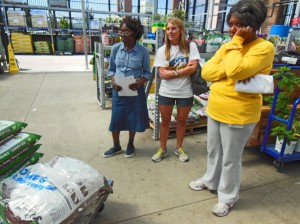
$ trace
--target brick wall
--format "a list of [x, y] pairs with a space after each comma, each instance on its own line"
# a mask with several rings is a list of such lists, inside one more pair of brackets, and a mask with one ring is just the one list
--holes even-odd
[[279, 24], [277, 25], [282, 25], [282, 21], [279, 20], [282, 19], [283, 11], [284, 8], [283, 7], [279, 5], [275, 5], [273, 12], [272, 14], [272, 3], [281, 2], [277, 0], [264, 0], [265, 4], [268, 6], [268, 10], [267, 17], [263, 25], [262, 25], [260, 33], [263, 34], [268, 34], [272, 25]]

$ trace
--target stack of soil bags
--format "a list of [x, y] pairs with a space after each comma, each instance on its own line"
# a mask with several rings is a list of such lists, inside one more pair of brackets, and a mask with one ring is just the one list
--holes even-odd
[[34, 224], [40, 223], [47, 224], [61, 223], [64, 224], [85, 224], [92, 223], [97, 213], [103, 208], [105, 200], [112, 191], [112, 182], [109, 184], [105, 177], [89, 165], [81, 161], [72, 158], [60, 156], [56, 156], [47, 163], [38, 163], [21, 169], [11, 176], [5, 179], [0, 182], [0, 223], [10, 224], [11, 223]]
[[17, 121], [0, 120], [0, 180], [1, 180], [23, 167], [34, 164], [43, 156], [43, 153], [38, 153], [37, 151], [41, 145], [36, 143], [42, 136], [27, 132], [20, 132], [28, 125], [25, 123]]
[[4, 144], [6, 142], [12, 138], [27, 126], [27, 124], [22, 122], [17, 121], [1, 120], [0, 121], [0, 145]]

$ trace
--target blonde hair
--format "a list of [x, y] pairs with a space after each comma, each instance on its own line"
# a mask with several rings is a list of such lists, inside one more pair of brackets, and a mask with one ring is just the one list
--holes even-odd
[[[179, 47], [180, 51], [188, 55], [189, 53], [189, 44], [185, 36], [184, 24], [182, 20], [176, 17], [171, 17], [173, 18], [168, 19], [166, 27], [169, 23], [170, 24], [178, 26], [181, 31], [179, 41]], [[167, 36], [167, 32], [165, 32], [165, 46], [166, 44], [165, 51], [165, 55], [167, 60], [170, 60], [170, 53], [171, 45], [170, 41]]]

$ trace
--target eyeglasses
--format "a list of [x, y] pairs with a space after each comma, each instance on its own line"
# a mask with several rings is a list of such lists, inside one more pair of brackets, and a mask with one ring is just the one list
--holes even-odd
[[117, 33], [121, 36], [122, 35], [127, 36], [131, 34], [133, 32], [129, 31], [120, 31]]

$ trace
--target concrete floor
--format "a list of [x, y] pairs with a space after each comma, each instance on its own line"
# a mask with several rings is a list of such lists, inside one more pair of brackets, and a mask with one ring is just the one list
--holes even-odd
[[[186, 163], [181, 162], [172, 152], [175, 145], [174, 138], [168, 141], [170, 156], [159, 163], [153, 163], [150, 158], [160, 144], [152, 139], [153, 131], [149, 129], [144, 133], [137, 134], [135, 143], [136, 149], [136, 155], [131, 158], [127, 158], [122, 154], [106, 159], [102, 157], [103, 152], [112, 145], [111, 135], [108, 129], [111, 111], [101, 109], [96, 99], [96, 84], [92, 77], [91, 68], [86, 69], [84, 56], [16, 56], [20, 64], [21, 72], [15, 75], [7, 74], [0, 74], [0, 119], [5, 120], [12, 119], [26, 122], [28, 125], [24, 131], [40, 134], [42, 138], [39, 142], [43, 146], [38, 150], [44, 153], [43, 161], [47, 161], [56, 155], [64, 155], [79, 159], [88, 163], [114, 182], [114, 193], [109, 196], [105, 204], [105, 209], [97, 217], [95, 224], [121, 223], [126, 224], [172, 224], [226, 223], [291, 224], [300, 223], [300, 161], [286, 163], [279, 173], [273, 165], [273, 158], [257, 149], [245, 149], [243, 160], [243, 170], [240, 199], [228, 216], [221, 218], [214, 216], [210, 210], [217, 201], [217, 196], [207, 191], [198, 192], [190, 190], [188, 186], [189, 181], [199, 177], [203, 174], [206, 168], [206, 134], [200, 134], [186, 137], [184, 145], [190, 155], [190, 161]], [[121, 136], [121, 143], [124, 150], [126, 146], [128, 134], [123, 132]]]

